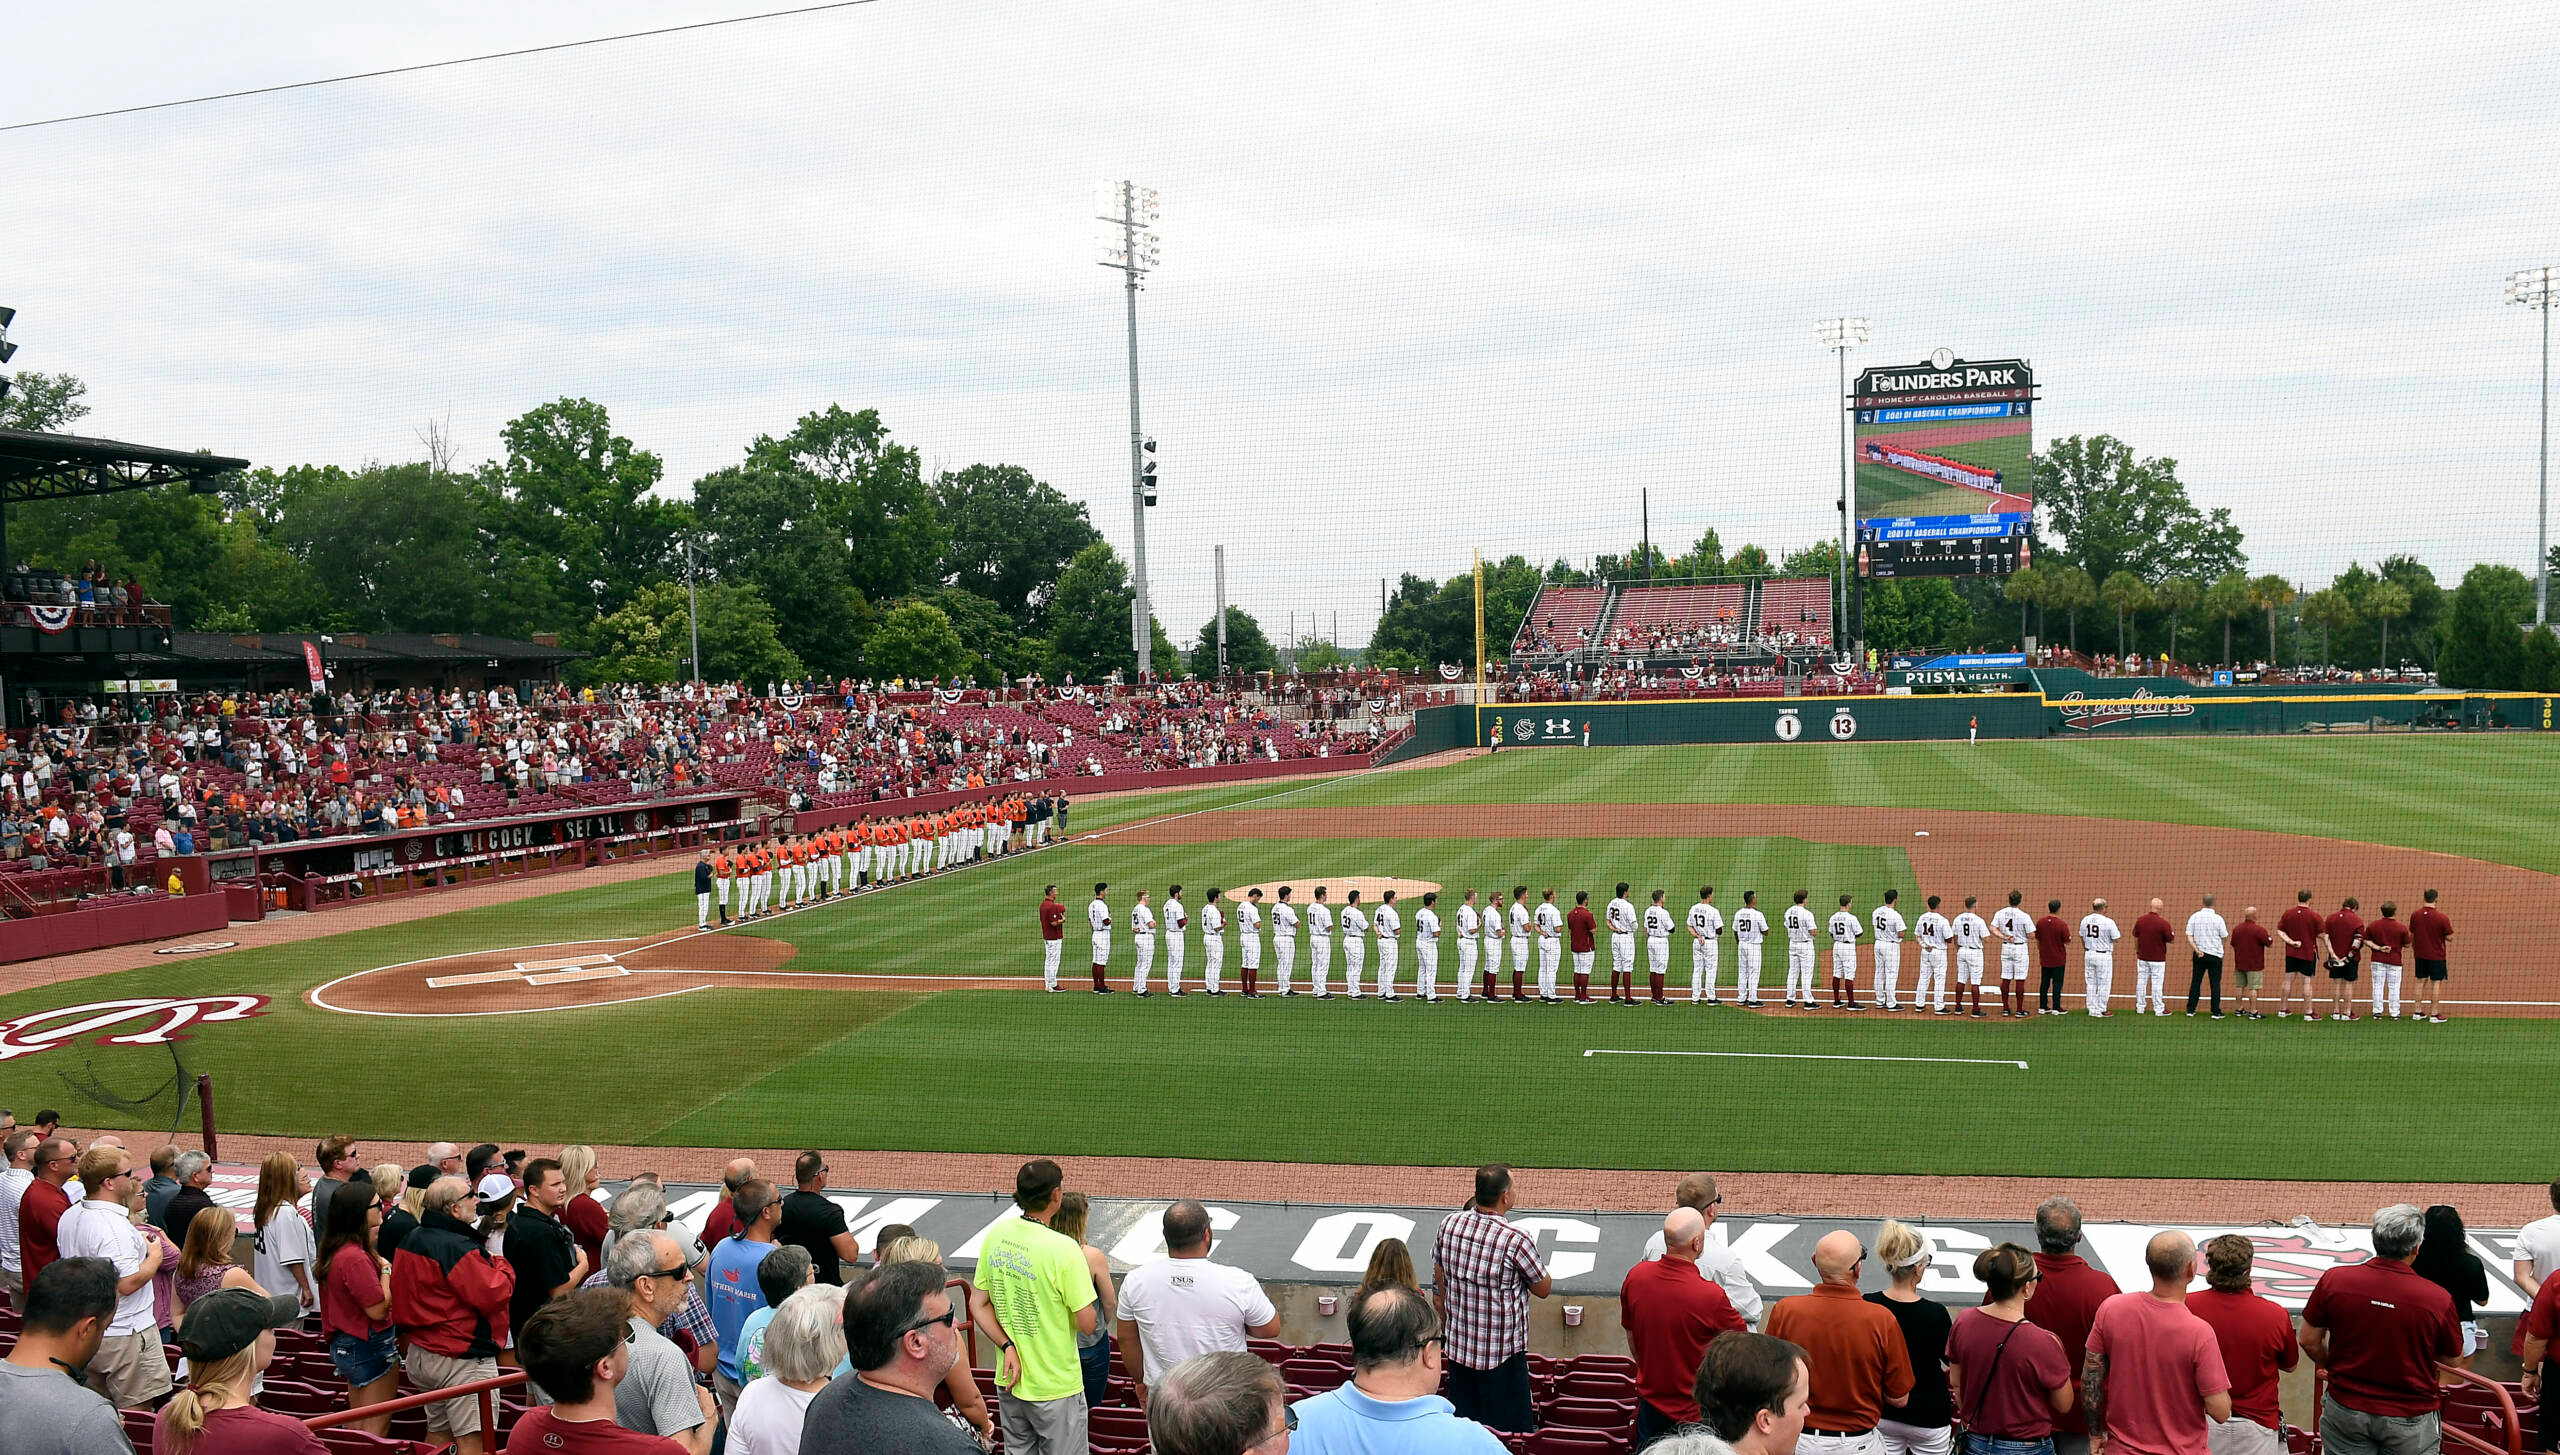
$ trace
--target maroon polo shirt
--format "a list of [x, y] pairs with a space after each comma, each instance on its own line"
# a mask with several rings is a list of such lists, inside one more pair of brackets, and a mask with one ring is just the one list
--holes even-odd
[[2371, 959], [2376, 965], [2402, 966], [2402, 948], [2410, 942], [2411, 935], [2407, 926], [2397, 919], [2385, 916], [2365, 926], [2364, 936], [2372, 950]]
[[[2033, 1255], [2041, 1277], [2025, 1308], [2027, 1320], [2054, 1334], [2062, 1344], [2070, 1368], [2076, 1372], [2082, 1368], [2089, 1329], [2103, 1301], [2123, 1291], [2112, 1277], [2094, 1268], [2078, 1255], [2054, 1255], [2038, 1252]], [[2087, 1434], [2085, 1409], [2076, 1401], [2072, 1410], [2054, 1418], [2056, 1431], [2069, 1434]]]
[[2072, 928], [2059, 916], [2048, 914], [2037, 920], [2033, 931], [2039, 954], [2039, 968], [2053, 969], [2064, 968], [2067, 964], [2068, 947], [2072, 937]]
[[2264, 972], [2267, 948], [2273, 943], [2273, 934], [2264, 925], [2252, 920], [2245, 920], [2232, 930], [2233, 964], [2235, 971], [2260, 973]]
[[2147, 912], [2136, 920], [2133, 929], [2136, 959], [2143, 962], [2158, 963], [2165, 961], [2169, 944], [2175, 937], [2172, 927], [2164, 917], [2155, 912]]
[[1621, 1316], [1636, 1363], [1639, 1396], [1660, 1415], [1679, 1423], [1696, 1423], [1703, 1419], [1694, 1396], [1696, 1374], [1706, 1348], [1720, 1334], [1748, 1327], [1719, 1284], [1701, 1274], [1696, 1262], [1668, 1257], [1636, 1263], [1621, 1285]]
[[2409, 1417], [2438, 1411], [2441, 1401], [2435, 1363], [2458, 1355], [2462, 1341], [2452, 1297], [2405, 1262], [2377, 1257], [2361, 1264], [2332, 1267], [2321, 1276], [2302, 1313], [2304, 1324], [2330, 1331], [2329, 1392], [2346, 1408], [2373, 1415]]
[[2320, 955], [2317, 945], [2323, 930], [2323, 923], [2318, 913], [2307, 905], [2298, 904], [2284, 911], [2278, 922], [2278, 928], [2285, 936], [2298, 943], [2285, 949], [2285, 959], [2314, 960]]
[[39, 1177], [28, 1184], [22, 1196], [19, 1213], [23, 1285], [31, 1288], [38, 1273], [60, 1257], [57, 1242], [58, 1222], [72, 1205], [61, 1185]]
[[2453, 931], [2448, 917], [2435, 905], [2424, 905], [2414, 914], [2410, 922], [2411, 939], [2415, 956], [2422, 960], [2445, 960], [2446, 956], [2446, 943]]
[[1570, 938], [1570, 949], [1576, 953], [1594, 952], [1596, 920], [1587, 906], [1578, 905], [1566, 915]]
[[2365, 927], [2362, 918], [2354, 912], [2343, 907], [2329, 915], [2324, 926], [2330, 958], [2341, 960], [2354, 960], [2357, 956], [2359, 943]]
[[2277, 1382], [2280, 1372], [2293, 1369], [2299, 1361], [2299, 1346], [2290, 1314], [2271, 1300], [2251, 1292], [2209, 1289], [2188, 1294], [2185, 1307], [2214, 1330], [2230, 1385], [2234, 1415], [2273, 1430], [2282, 1426]]

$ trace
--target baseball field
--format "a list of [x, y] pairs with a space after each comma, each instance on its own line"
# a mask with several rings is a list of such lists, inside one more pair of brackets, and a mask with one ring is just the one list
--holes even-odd
[[[2475, 737], [2145, 740], [1518, 750], [1413, 769], [1080, 804], [1069, 843], [707, 935], [694, 933], [690, 867], [472, 909], [283, 944], [188, 956], [0, 997], [0, 1105], [59, 1105], [74, 1124], [146, 1127], [177, 1061], [216, 1077], [226, 1131], [694, 1144], [1443, 1164], [1497, 1158], [1535, 1165], [1891, 1173], [2505, 1180], [2548, 1177], [2544, 1098], [2560, 1002], [2543, 922], [2560, 885], [2560, 746], [2522, 733]], [[1130, 895], [1182, 883], [1194, 915], [1210, 887], [1357, 877], [1440, 886], [1446, 914], [1466, 888], [1590, 889], [1596, 909], [1620, 879], [1682, 911], [1708, 883], [1729, 916], [1751, 888], [1773, 919], [1798, 887], [1821, 914], [1845, 891], [1863, 914], [1889, 886], [1915, 919], [1923, 896], [2061, 898], [2071, 919], [2102, 895], [2125, 925], [2157, 894], [2175, 924], [2209, 891], [2234, 922], [2252, 904], [2269, 920], [2304, 887], [2324, 911], [2353, 893], [2367, 913], [2437, 887], [2455, 924], [2449, 1025], [2185, 1019], [2185, 949], [2173, 946], [2169, 1018], [2125, 1016], [2131, 955], [2118, 954], [2116, 1015], [2014, 1021], [1744, 1010], [1040, 994], [1033, 906], [1051, 881], [1070, 906], [1065, 983], [1084, 984], [1083, 904], [1102, 880], [1120, 927], [1110, 975], [1126, 986]], [[188, 1025], [173, 1049], [40, 1033], [76, 1005], [230, 995], [267, 998], [253, 1016]], [[1405, 894], [1404, 988], [1412, 989], [1415, 888]], [[1689, 956], [1675, 947], [1672, 984], [1685, 1001]], [[1764, 994], [1776, 999], [1784, 958], [1773, 950]]]

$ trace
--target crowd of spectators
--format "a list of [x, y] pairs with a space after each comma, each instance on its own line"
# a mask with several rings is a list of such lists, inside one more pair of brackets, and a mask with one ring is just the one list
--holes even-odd
[[0, 582], [0, 599], [13, 609], [29, 605], [72, 608], [75, 614], [72, 620], [81, 625], [139, 625], [152, 615], [165, 625], [167, 608], [150, 602], [138, 579], [117, 580], [102, 564], [93, 559], [85, 562], [76, 573], [19, 560]]

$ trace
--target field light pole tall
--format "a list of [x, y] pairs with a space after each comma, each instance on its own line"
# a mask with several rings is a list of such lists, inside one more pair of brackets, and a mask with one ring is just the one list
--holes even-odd
[[2507, 301], [2539, 310], [2541, 317], [2541, 386], [2537, 518], [2537, 572], [2536, 625], [2548, 623], [2549, 567], [2548, 524], [2548, 479], [2550, 448], [2550, 325], [2556, 294], [2560, 294], [2560, 267], [2547, 265], [2515, 271], [2506, 281]]
[[1132, 577], [1134, 589], [1131, 628], [1138, 681], [1148, 680], [1152, 666], [1150, 622], [1152, 618], [1146, 551], [1145, 509], [1152, 504], [1140, 412], [1137, 317], [1137, 298], [1143, 276], [1160, 264], [1160, 238], [1149, 229], [1159, 217], [1158, 192], [1124, 180], [1099, 184], [1097, 220], [1117, 229], [1117, 238], [1106, 236], [1098, 248], [1098, 264], [1123, 272], [1126, 291], [1133, 530]]
[[1838, 565], [1839, 613], [1834, 624], [1834, 649], [1841, 648], [1841, 634], [1850, 628], [1853, 548], [1851, 537], [1854, 512], [1853, 485], [1850, 465], [1852, 448], [1845, 369], [1846, 352], [1871, 341], [1871, 321], [1861, 317], [1841, 317], [1819, 321], [1816, 334], [1823, 347], [1834, 352], [1838, 363], [1839, 406], [1841, 410], [1840, 491], [1837, 502], [1840, 515], [1840, 545]]

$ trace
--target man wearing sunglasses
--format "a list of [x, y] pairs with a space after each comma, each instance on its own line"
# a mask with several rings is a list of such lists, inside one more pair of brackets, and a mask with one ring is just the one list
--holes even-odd
[[77, 1144], [68, 1139], [49, 1137], [37, 1147], [32, 1164], [34, 1179], [27, 1187], [20, 1201], [18, 1234], [24, 1286], [31, 1287], [42, 1269], [60, 1256], [56, 1237], [60, 1219], [73, 1205], [64, 1187], [75, 1174], [79, 1151]]
[[1368, 1291], [1352, 1304], [1347, 1321], [1355, 1368], [1354, 1382], [1301, 1401], [1292, 1408], [1298, 1427], [1286, 1437], [1290, 1455], [1363, 1455], [1391, 1451], [1396, 1455], [1503, 1455], [1505, 1447], [1486, 1426], [1457, 1416], [1451, 1403], [1439, 1394], [1445, 1367], [1441, 1319], [1422, 1293], [1391, 1283]]
[[839, 1376], [813, 1398], [805, 1417], [800, 1455], [983, 1455], [975, 1435], [960, 1418], [937, 1407], [933, 1395], [962, 1354], [959, 1314], [945, 1287], [947, 1274], [939, 1263], [917, 1261], [884, 1265], [847, 1288], [842, 1319], [851, 1374]]
[[687, 1303], [692, 1275], [682, 1246], [663, 1231], [641, 1230], [618, 1237], [607, 1257], [607, 1282], [630, 1295], [626, 1335], [629, 1366], [614, 1391], [616, 1417], [625, 1428], [674, 1439], [690, 1455], [708, 1455], [717, 1421], [717, 1406], [710, 1392], [694, 1382], [692, 1364], [660, 1327]]

